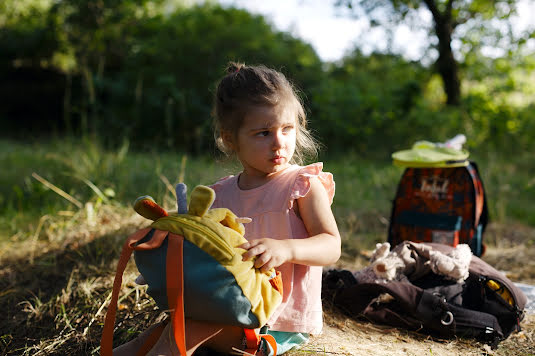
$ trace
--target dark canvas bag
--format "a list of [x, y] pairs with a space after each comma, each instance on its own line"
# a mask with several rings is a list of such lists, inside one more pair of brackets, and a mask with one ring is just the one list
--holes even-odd
[[[526, 297], [509, 279], [478, 257], [473, 256], [469, 268], [469, 277], [461, 284], [449, 281], [431, 272], [414, 280], [409, 278], [402, 281], [384, 281], [360, 283], [350, 271], [329, 271], [325, 273], [323, 282], [324, 296], [332, 301], [334, 305], [354, 317], [362, 317], [374, 322], [428, 333], [447, 338], [455, 336], [473, 338], [494, 346], [520, 328], [519, 324], [523, 317], [523, 312], [527, 301]], [[454, 247], [442, 244], [405, 242], [417, 255], [419, 246], [429, 246], [445, 254], [449, 253]]]

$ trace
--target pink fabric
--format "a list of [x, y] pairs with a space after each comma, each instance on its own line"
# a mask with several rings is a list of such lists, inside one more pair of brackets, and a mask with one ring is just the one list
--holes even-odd
[[[331, 204], [335, 191], [335, 184], [331, 173], [322, 172], [323, 164], [319, 162], [304, 167], [293, 165], [281, 172], [267, 183], [257, 188], [249, 190], [241, 190], [238, 186], [238, 176], [231, 176], [221, 179], [212, 186], [216, 193], [216, 197], [213, 207], [227, 207], [240, 217], [252, 217], [252, 222], [245, 225], [245, 237], [249, 240], [267, 237], [278, 239], [296, 239], [307, 238], [308, 234], [303, 222], [292, 209], [294, 200], [305, 196], [310, 189], [310, 177], [318, 177], [327, 191]], [[310, 266], [287, 263], [276, 268], [282, 272], [284, 294], [282, 303], [268, 322], [272, 330], [291, 332], [301, 332], [313, 334], [320, 334], [322, 327], [321, 285], [322, 271], [322, 266]]]

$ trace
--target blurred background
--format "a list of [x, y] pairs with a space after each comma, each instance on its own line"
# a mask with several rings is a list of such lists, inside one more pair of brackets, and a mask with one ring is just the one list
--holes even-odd
[[[126, 235], [149, 223], [134, 213], [131, 205], [137, 197], [148, 194], [169, 211], [175, 209], [174, 184], [184, 182], [191, 188], [239, 171], [235, 162], [221, 160], [213, 143], [210, 114], [215, 86], [230, 61], [267, 65], [283, 72], [300, 90], [312, 131], [323, 145], [319, 158], [337, 182], [333, 210], [342, 235], [343, 253], [341, 267], [355, 269], [365, 266], [376, 243], [386, 241], [392, 200], [404, 169], [392, 165], [391, 154], [421, 140], [441, 142], [463, 132], [471, 159], [477, 162], [487, 194], [491, 222], [485, 232], [486, 260], [513, 280], [535, 284], [535, 92], [535, 2], [531, 0], [235, 0], [206, 1], [182, 0], [0, 0], [0, 239], [0, 307], [7, 312], [0, 320], [0, 355], [67, 355], [98, 354], [101, 328], [119, 252]], [[132, 281], [138, 273], [131, 266], [119, 303], [122, 317], [116, 335], [117, 344], [129, 340], [156, 320], [154, 305]], [[522, 346], [510, 345], [511, 354], [533, 347], [533, 322]]]
[[250, 1], [132, 0], [3, 0], [0, 4], [0, 116], [3, 137], [27, 140], [62, 136], [95, 138], [107, 147], [116, 146], [127, 140], [139, 147], [175, 149], [194, 154], [205, 153], [213, 147], [210, 126], [211, 97], [215, 83], [230, 60], [254, 64], [262, 63], [282, 71], [301, 89], [312, 127], [329, 152], [384, 153], [404, 146], [416, 139], [440, 140], [465, 132], [472, 146], [510, 150], [532, 148], [534, 143], [535, 44], [534, 27], [527, 19], [534, 13], [532, 1], [498, 0], [420, 1], [416, 0]]
[[[323, 145], [321, 157], [338, 178], [337, 216], [350, 232], [355, 220], [362, 231], [362, 221], [381, 238], [401, 170], [391, 167], [390, 153], [410, 147], [415, 140], [443, 141], [461, 132], [469, 138], [466, 147], [482, 167], [483, 181], [488, 185], [491, 214], [495, 221], [515, 220], [535, 226], [531, 201], [535, 196], [535, 165], [531, 164], [535, 143], [535, 26], [531, 20], [535, 6], [530, 0], [329, 0], [256, 1], [234, 0], [208, 1], [178, 0], [3, 0], [0, 4], [0, 117], [2, 128], [0, 135], [0, 222], [6, 224], [3, 241], [27, 230], [36, 233], [41, 216], [83, 207], [85, 203], [116, 201], [127, 205], [140, 194], [147, 193], [173, 204], [169, 187], [178, 181], [207, 184], [237, 169], [212, 163], [217, 153], [213, 143], [211, 124], [212, 94], [229, 61], [264, 64], [284, 72], [301, 92], [312, 130]], [[53, 185], [79, 203], [54, 193]]]
[[[535, 166], [532, 161], [535, 144], [535, 26], [531, 20], [535, 7], [531, 0], [290, 0], [286, 1], [234, 0], [206, 1], [181, 0], [1, 0], [0, 5], [0, 165], [0, 222], [9, 228], [0, 233], [3, 241], [24, 239], [28, 232], [47, 240], [39, 221], [44, 216], [80, 209], [87, 203], [117, 202], [127, 206], [140, 194], [150, 194], [172, 206], [172, 186], [178, 181], [209, 184], [221, 176], [236, 172], [237, 166], [219, 164], [212, 137], [211, 112], [213, 91], [229, 60], [266, 65], [284, 72], [301, 92], [312, 130], [323, 145], [320, 158], [337, 177], [338, 191], [334, 212], [350, 236], [371, 234], [375, 240], [382, 239], [401, 170], [391, 166], [390, 153], [409, 147], [417, 140], [443, 141], [461, 132], [469, 138], [465, 146], [480, 165], [489, 195], [489, 207], [494, 221], [516, 221], [535, 226], [532, 202], [535, 197]], [[54, 186], [71, 198], [60, 195]]]

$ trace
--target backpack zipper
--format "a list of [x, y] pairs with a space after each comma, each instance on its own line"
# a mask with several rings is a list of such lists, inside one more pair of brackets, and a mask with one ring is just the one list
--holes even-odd
[[493, 293], [497, 295], [502, 304], [509, 308], [513, 312], [515, 313], [516, 317], [516, 323], [515, 328], [517, 332], [521, 330], [520, 323], [520, 318], [523, 313], [519, 308], [517, 302], [515, 295], [506, 286], [499, 278], [495, 278], [491, 280], [497, 280], [500, 284], [501, 288], [506, 288], [513, 299], [514, 305], [509, 304], [499, 293], [491, 288], [487, 284], [487, 280], [492, 279], [482, 275], [478, 277], [479, 282], [482, 282], [483, 287], [482, 292], [484, 295], [486, 292], [486, 288], [490, 289]]

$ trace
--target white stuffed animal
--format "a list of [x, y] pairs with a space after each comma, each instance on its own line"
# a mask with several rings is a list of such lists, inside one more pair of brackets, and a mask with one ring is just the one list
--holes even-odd
[[420, 254], [412, 254], [408, 244], [400, 244], [390, 251], [390, 244], [386, 242], [377, 244], [370, 260], [371, 264], [371, 269], [377, 278], [388, 280], [399, 280], [406, 276], [410, 276], [418, 268], [431, 269], [434, 273], [444, 276], [449, 279], [461, 283], [468, 277], [469, 273], [468, 269], [470, 264], [472, 253], [469, 246], [465, 244], [456, 245], [458, 246], [448, 254], [444, 254], [427, 246], [418, 249]]
[[371, 266], [373, 271], [378, 278], [382, 278], [388, 280], [398, 279], [400, 274], [408, 274], [407, 272], [416, 264], [416, 260], [411, 255], [410, 249], [404, 244], [401, 249], [396, 249], [390, 252], [390, 245], [387, 241], [386, 243], [378, 243], [371, 258]]
[[469, 267], [472, 255], [470, 247], [466, 244], [458, 244], [456, 248], [446, 255], [440, 252], [432, 250], [429, 253], [429, 261], [431, 269], [434, 273], [445, 276], [448, 279], [456, 281], [457, 283], [461, 283], [469, 277]]

